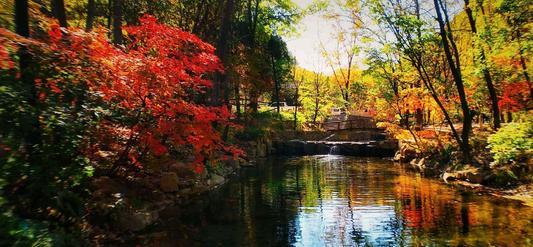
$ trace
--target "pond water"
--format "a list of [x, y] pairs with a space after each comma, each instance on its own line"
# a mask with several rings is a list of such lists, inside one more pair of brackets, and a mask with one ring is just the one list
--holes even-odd
[[533, 209], [514, 201], [496, 198], [492, 196], [461, 192], [435, 179], [427, 179], [406, 170], [399, 165], [386, 160], [325, 155], [304, 157], [266, 160], [254, 168], [245, 168], [240, 176], [185, 208], [167, 210], [163, 221], [138, 241], [144, 245], [165, 246], [462, 246], [533, 246]]

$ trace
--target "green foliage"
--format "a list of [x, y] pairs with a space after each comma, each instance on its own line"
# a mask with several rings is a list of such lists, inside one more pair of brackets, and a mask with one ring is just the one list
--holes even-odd
[[[0, 146], [0, 155], [0, 178], [3, 182], [0, 186], [1, 191], [0, 196], [0, 210], [4, 213], [0, 217], [0, 235], [4, 236], [8, 241], [17, 245], [60, 246], [66, 239], [79, 234], [74, 228], [67, 231], [71, 233], [63, 232], [64, 226], [71, 226], [83, 216], [86, 198], [88, 194], [86, 190], [88, 179], [92, 174], [92, 168], [87, 158], [80, 151], [84, 141], [83, 137], [86, 130], [93, 126], [95, 119], [91, 106], [86, 102], [77, 107], [71, 107], [70, 97], [86, 97], [83, 87], [70, 86], [62, 98], [50, 97], [38, 105], [40, 116], [40, 143], [33, 146], [33, 157], [27, 157], [25, 153], [20, 151], [25, 146], [24, 137], [32, 127], [31, 122], [36, 116], [37, 109], [26, 101], [22, 100], [28, 89], [20, 87], [21, 83], [8, 73], [2, 73], [0, 88]], [[69, 83], [71, 79], [68, 74], [58, 74], [55, 78]], [[42, 74], [51, 74], [55, 72], [42, 68]], [[16, 216], [22, 214], [27, 216], [23, 218]], [[41, 59], [35, 55], [36, 60]]]
[[494, 155], [494, 160], [499, 164], [503, 164], [520, 161], [529, 157], [533, 154], [533, 121], [528, 121], [521, 123], [511, 123], [503, 127], [496, 133], [488, 137], [489, 148]]
[[259, 127], [255, 126], [251, 126], [251, 127], [244, 128], [244, 129], [236, 133], [235, 136], [238, 139], [244, 141], [249, 141], [256, 140], [264, 136], [266, 132], [265, 130]]

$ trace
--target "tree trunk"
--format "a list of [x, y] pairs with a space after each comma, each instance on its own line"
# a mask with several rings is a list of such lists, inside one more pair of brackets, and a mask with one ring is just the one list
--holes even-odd
[[[490, 98], [493, 117], [493, 127], [496, 131], [501, 125], [499, 117], [498, 119], [499, 114], [498, 97], [492, 79], [492, 77], [488, 68], [488, 64], [486, 58], [485, 52], [483, 47], [480, 47], [480, 54], [479, 58], [483, 73], [483, 77], [486, 83], [487, 88], [489, 92], [489, 98]], [[469, 0], [464, 0], [465, 6], [465, 11], [467, 15], [473, 36], [477, 37], [477, 30], [474, 18], [473, 17], [472, 11], [469, 5]], [[473, 46], [475, 50], [475, 41]]]
[[87, 32], [91, 31], [93, 28], [95, 16], [96, 8], [95, 0], [88, 0], [87, 10], [86, 29]]
[[415, 122], [416, 120], [415, 130], [421, 130], [423, 126], [423, 120], [424, 116], [423, 111], [421, 108], [417, 108], [415, 112]]
[[113, 0], [108, 0], [108, 4], [107, 9], [108, 9], [107, 22], [107, 29], [111, 30], [112, 23], [113, 5]]
[[241, 110], [240, 93], [240, 88], [239, 81], [237, 80], [235, 80], [234, 85], [235, 104], [236, 108], [236, 114], [237, 120], [240, 120], [241, 116]]
[[258, 112], [258, 94], [253, 88], [250, 94], [250, 98], [249, 100], [250, 102], [250, 107], [254, 113]]
[[[228, 39], [230, 35], [232, 20], [233, 20], [234, 4], [234, 0], [227, 0], [223, 17], [222, 24], [217, 45], [217, 55], [221, 60], [222, 64], [227, 68], [229, 68], [228, 55]], [[228, 88], [228, 80], [227, 73], [217, 73], [212, 90], [212, 105], [216, 106], [220, 106], [225, 100], [227, 104]]]
[[[25, 89], [25, 97], [32, 109], [28, 114], [30, 114], [28, 126], [23, 126], [24, 136], [24, 145], [29, 157], [31, 163], [37, 162], [38, 150], [35, 146], [40, 145], [42, 139], [39, 121], [37, 90], [36, 90], [31, 66], [32, 62], [32, 57], [25, 46], [20, 46], [18, 53], [19, 57], [20, 80]], [[28, 0], [15, 0], [15, 25], [16, 33], [23, 37], [30, 38], [29, 17], [29, 9]]]
[[436, 91], [432, 85], [431, 78], [428, 73], [423, 64], [420, 57], [415, 57], [416, 59], [411, 61], [413, 65], [417, 70], [417, 71], [425, 85], [430, 91], [431, 96], [437, 104], [450, 128], [452, 135], [460, 147], [463, 144], [462, 140], [454, 126], [451, 118], [447, 110], [438, 96]]
[[404, 115], [404, 117], [405, 123], [404, 123], [406, 128], [409, 129], [410, 127], [409, 119], [410, 113], [410, 112], [408, 109]]
[[277, 76], [277, 71], [276, 69], [274, 56], [271, 53], [271, 63], [273, 75], [274, 87], [274, 91], [275, 97], [277, 104], [277, 112], [279, 115], [280, 111], [280, 107], [279, 86], [279, 82]]
[[298, 129], [297, 128], [297, 120], [298, 120], [297, 116], [298, 108], [298, 98], [299, 100], [298, 92], [298, 88], [296, 88], [296, 92], [294, 106], [294, 130]]
[[[531, 82], [529, 74], [528, 74], [526, 61], [524, 57], [524, 52], [525, 48], [520, 44], [520, 39], [521, 35], [520, 30], [517, 30], [516, 33], [516, 39], [518, 43], [519, 49], [520, 62], [522, 69], [523, 75], [525, 79], [527, 82]], [[532, 96], [533, 98], [533, 95]]]
[[52, 0], [51, 4], [52, 10], [52, 15], [58, 20], [61, 27], [68, 27], [67, 19], [66, 15], [66, 11], [64, 3], [64, 0]]
[[315, 105], [313, 117], [313, 124], [316, 124], [318, 114], [319, 110], [319, 99], [317, 96], [315, 99]]
[[347, 77], [345, 84], [344, 101], [345, 99], [345, 109], [347, 112], [350, 105], [349, 93], [350, 93], [351, 74], [352, 70], [353, 54], [351, 54], [348, 60]]
[[522, 70], [522, 71], [524, 78], [528, 83], [530, 91], [530, 102], [532, 98], [533, 100], [533, 88], [531, 85], [530, 77], [528, 73], [527, 65], [526, 60], [524, 56], [524, 52], [525, 48], [521, 45], [520, 40], [521, 35], [520, 30], [517, 30], [516, 33], [516, 39], [518, 44], [519, 52], [520, 63]]
[[112, 22], [113, 28], [112, 33], [113, 31], [113, 43], [117, 45], [121, 45], [123, 43], [122, 28], [122, 21], [123, 17], [122, 10], [122, 0], [113, 0], [113, 5], [112, 9], [113, 15], [112, 13], [113, 18]]
[[316, 125], [316, 122], [319, 110], [320, 94], [320, 85], [319, 78], [320, 80], [318, 73], [316, 75], [315, 82], [314, 87], [315, 85], [315, 103], [313, 119], [313, 124]]
[[[464, 87], [461, 71], [460, 64], [458, 60], [459, 54], [452, 54], [450, 43], [452, 47], [455, 47], [455, 44], [453, 40], [453, 34], [446, 30], [444, 22], [440, 8], [439, 0], [434, 0], [434, 3], [437, 15], [437, 19], [439, 26], [443, 47], [445, 53], [446, 59], [452, 73], [455, 84], [459, 95], [463, 117], [463, 129], [461, 134], [461, 138], [462, 142], [460, 145], [463, 153], [464, 162], [468, 163], [471, 159], [470, 155], [470, 151], [469, 136], [471, 131], [472, 125], [472, 119], [465, 92]], [[453, 60], [455, 56], [456, 61]]]

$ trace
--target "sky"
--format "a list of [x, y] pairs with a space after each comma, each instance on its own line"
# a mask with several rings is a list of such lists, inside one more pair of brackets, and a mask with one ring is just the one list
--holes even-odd
[[[297, 35], [292, 35], [284, 38], [287, 44], [288, 48], [292, 55], [296, 57], [297, 62], [299, 66], [312, 71], [323, 72], [329, 74], [331, 71], [321, 54], [320, 43], [321, 41], [327, 50], [333, 49], [335, 47], [333, 26], [334, 22], [323, 17], [323, 13], [318, 13], [304, 17], [298, 27], [299, 31]], [[311, 0], [295, 0], [293, 1], [301, 7], [305, 7], [311, 3]]]
[[[328, 64], [322, 54], [321, 43], [325, 50], [329, 52], [335, 51], [338, 45], [336, 40], [337, 34], [335, 26], [339, 25], [345, 30], [349, 30], [351, 27], [347, 21], [336, 22], [335, 20], [328, 19], [324, 17], [325, 11], [329, 14], [337, 12], [341, 14], [342, 10], [334, 2], [330, 0], [330, 6], [324, 11], [307, 16], [301, 20], [297, 27], [298, 32], [296, 35], [292, 34], [283, 38], [286, 42], [289, 50], [296, 59], [299, 66], [312, 71], [321, 72], [327, 75], [333, 74], [332, 69]], [[299, 7], [304, 8], [311, 4], [313, 0], [293, 0]], [[365, 67], [362, 63], [361, 54], [358, 54], [355, 63], [361, 67]]]

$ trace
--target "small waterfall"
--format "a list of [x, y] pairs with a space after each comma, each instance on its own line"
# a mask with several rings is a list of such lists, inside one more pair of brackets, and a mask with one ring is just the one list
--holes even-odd
[[336, 155], [340, 154], [340, 147], [338, 145], [334, 145], [330, 147], [329, 152], [328, 154], [331, 155]]

